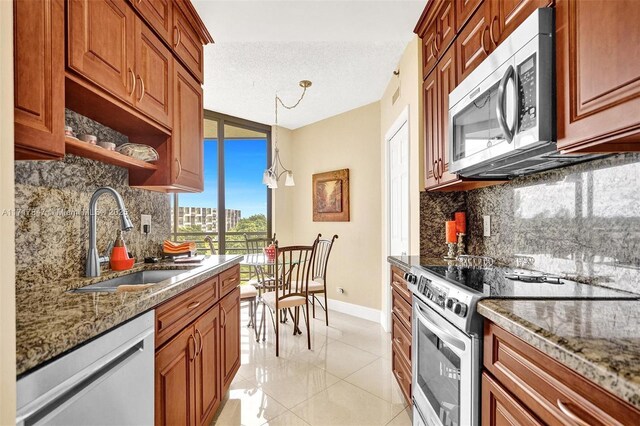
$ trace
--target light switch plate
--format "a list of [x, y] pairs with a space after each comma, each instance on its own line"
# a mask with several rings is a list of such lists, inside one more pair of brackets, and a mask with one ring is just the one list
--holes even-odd
[[144, 233], [144, 225], [149, 225], [149, 231], [151, 228], [151, 221], [152, 217], [151, 215], [143, 214], [141, 216], [141, 226], [140, 230], [143, 235]]
[[490, 215], [483, 215], [483, 233], [484, 237], [490, 237], [491, 235], [491, 219]]

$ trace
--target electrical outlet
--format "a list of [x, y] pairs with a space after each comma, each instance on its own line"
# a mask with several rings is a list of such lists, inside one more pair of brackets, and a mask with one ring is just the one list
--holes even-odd
[[152, 217], [151, 215], [143, 214], [141, 216], [141, 226], [140, 230], [142, 234], [145, 234], [145, 230], [144, 229], [145, 225], [148, 225], [149, 232], [150, 232], [151, 226], [151, 221]]
[[483, 215], [483, 233], [484, 237], [490, 237], [491, 235], [491, 219], [490, 215]]

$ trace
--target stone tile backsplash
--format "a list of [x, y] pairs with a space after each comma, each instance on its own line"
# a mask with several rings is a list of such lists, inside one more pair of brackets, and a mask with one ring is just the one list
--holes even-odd
[[[134, 227], [131, 231], [123, 233], [128, 250], [139, 260], [147, 256], [160, 254], [161, 242], [170, 235], [170, 200], [169, 195], [129, 187], [127, 169], [67, 154], [63, 161], [15, 161], [16, 246], [16, 280], [19, 291], [37, 287], [42, 280], [53, 281], [83, 275], [88, 243], [88, 205], [93, 192], [101, 186], [110, 186], [117, 190], [123, 198]], [[98, 202], [97, 235], [98, 248], [102, 255], [110, 242], [115, 239], [119, 223], [115, 200], [108, 195], [103, 195]], [[67, 109], [66, 121], [78, 134], [85, 133], [96, 134], [100, 139], [115, 141], [118, 145], [127, 141], [125, 136]], [[152, 218], [152, 229], [148, 236], [140, 232], [140, 214], [150, 214]]]
[[[504, 263], [511, 263], [515, 254], [529, 256], [535, 259], [535, 269], [612, 287], [640, 293], [640, 153], [620, 154], [589, 162], [515, 179], [509, 183], [466, 192], [437, 194], [425, 193], [421, 194], [421, 254], [442, 256], [444, 252], [444, 220], [457, 210], [466, 210], [468, 219], [468, 250], [470, 254], [491, 256]], [[483, 215], [491, 215], [491, 237], [483, 237]]]

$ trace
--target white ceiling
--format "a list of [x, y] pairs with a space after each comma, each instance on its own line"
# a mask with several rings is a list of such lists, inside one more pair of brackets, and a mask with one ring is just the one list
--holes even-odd
[[195, 6], [216, 42], [205, 47], [204, 108], [268, 124], [274, 123], [274, 98], [276, 91], [286, 104], [294, 104], [301, 92], [297, 82], [304, 79], [312, 80], [313, 84], [299, 107], [291, 111], [279, 108], [279, 124], [291, 130], [369, 103], [379, 100], [407, 44], [413, 36], [412, 31], [426, 3], [424, 0], [365, 1], [357, 0], [237, 1], [193, 0]]

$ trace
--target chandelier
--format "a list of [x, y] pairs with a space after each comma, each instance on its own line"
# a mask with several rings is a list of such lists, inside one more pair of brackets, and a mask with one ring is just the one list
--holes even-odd
[[304, 97], [307, 89], [312, 85], [312, 82], [308, 80], [303, 80], [298, 83], [304, 90], [296, 103], [290, 106], [285, 105], [280, 97], [276, 93], [275, 100], [275, 125], [274, 144], [275, 148], [273, 161], [271, 166], [264, 171], [262, 183], [266, 185], [269, 188], [274, 189], [278, 189], [278, 181], [282, 175], [286, 173], [285, 186], [295, 186], [292, 170], [288, 169], [283, 165], [279, 154], [278, 141], [278, 104], [289, 110], [296, 108], [300, 103]]

